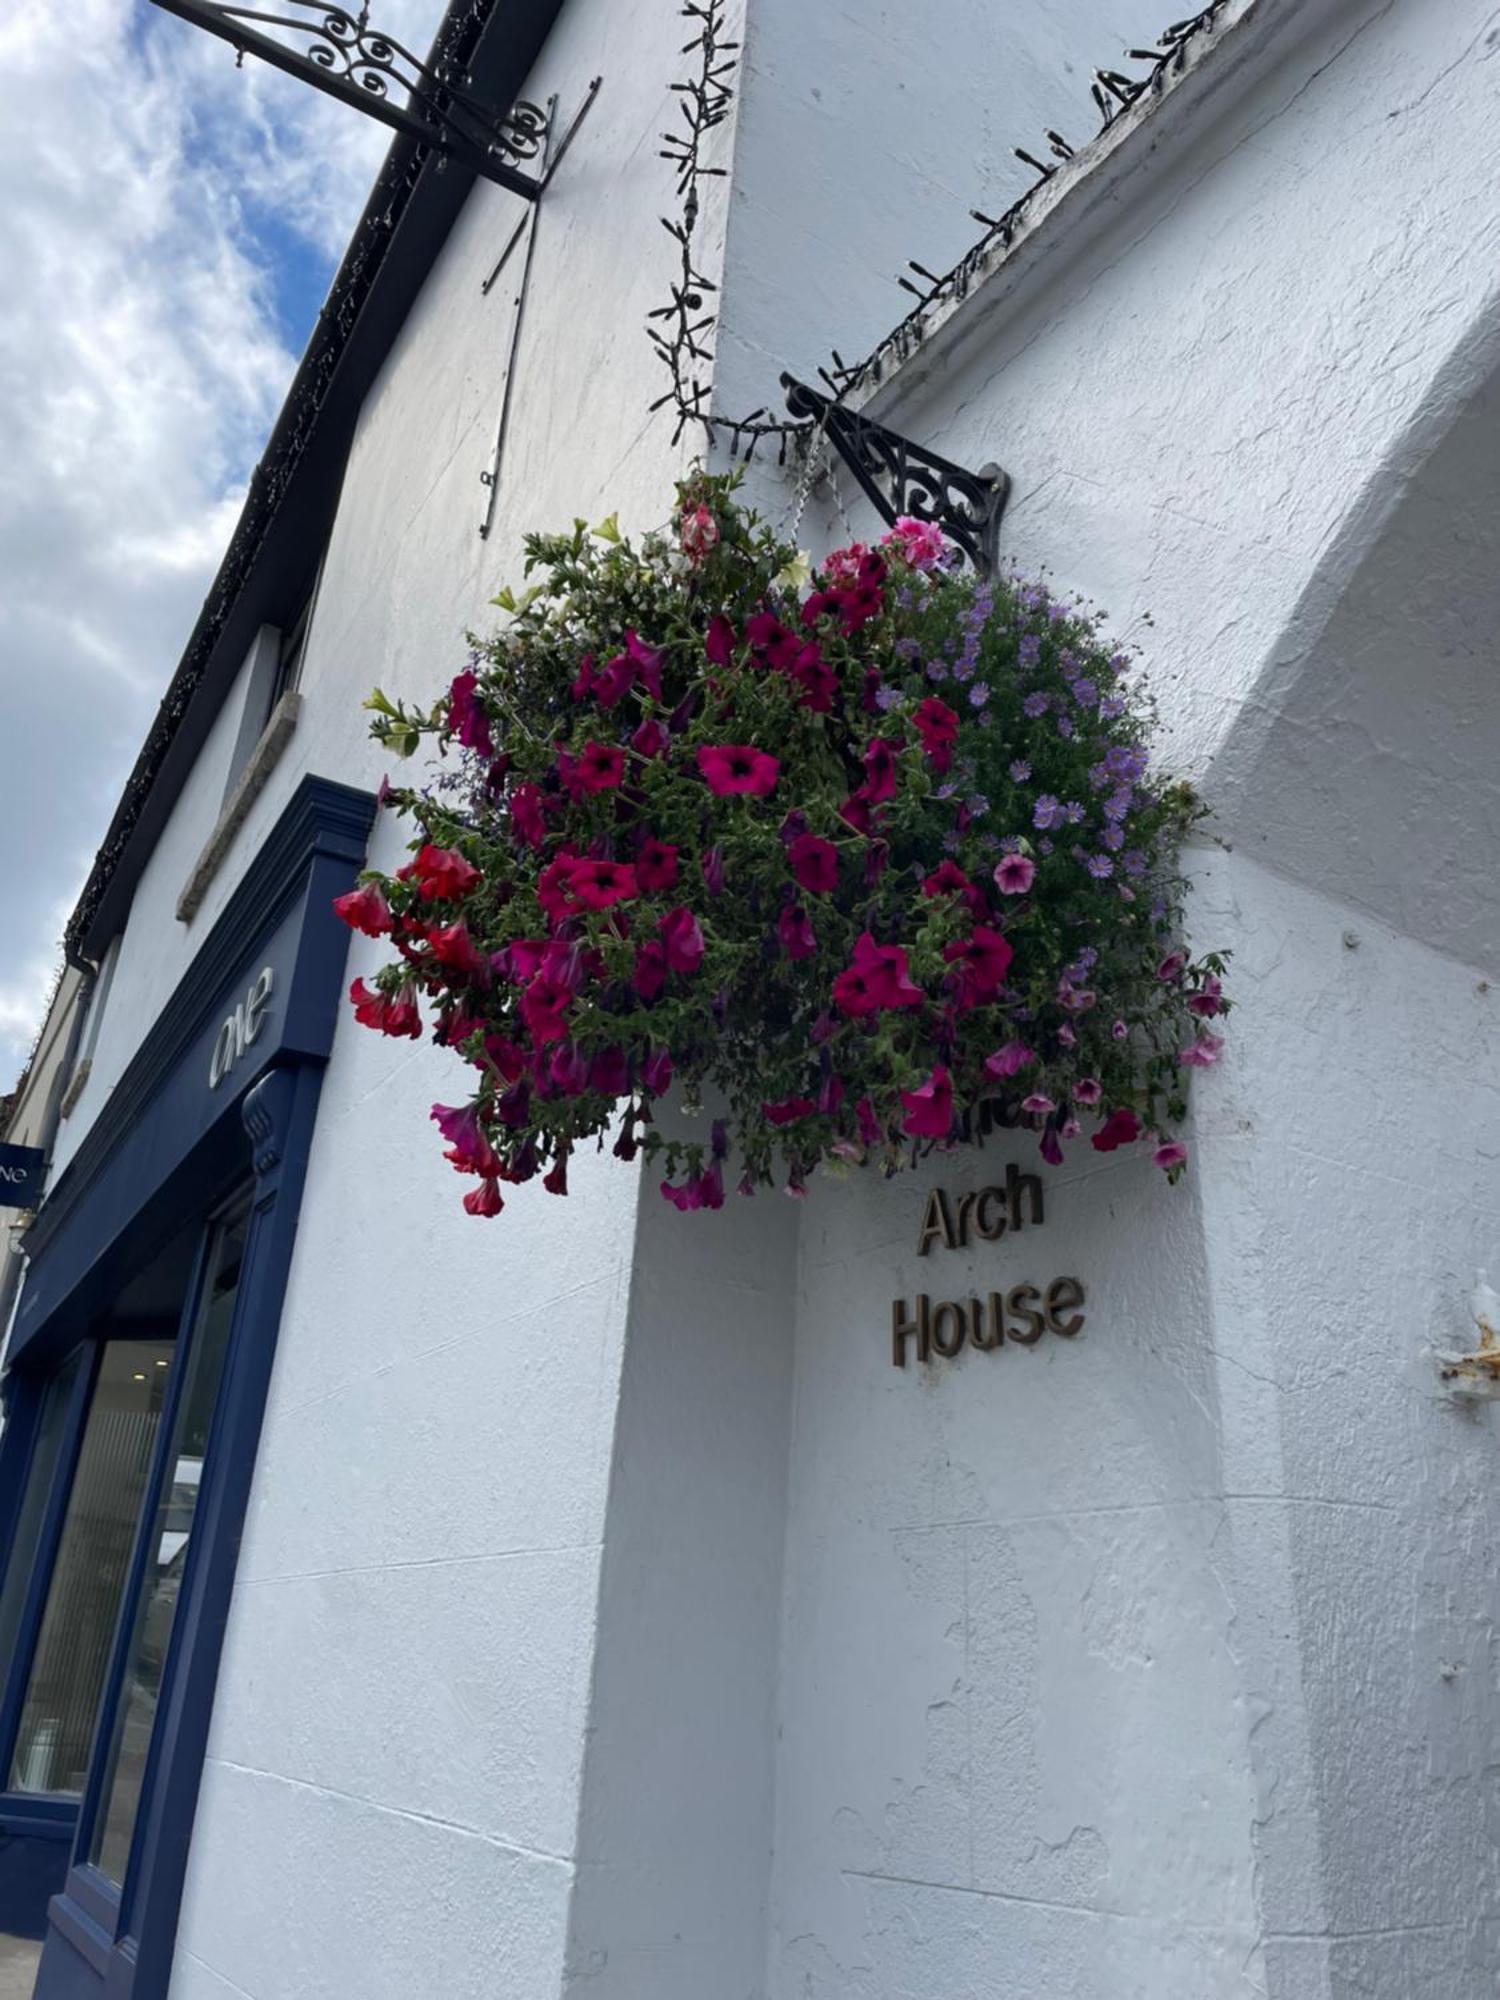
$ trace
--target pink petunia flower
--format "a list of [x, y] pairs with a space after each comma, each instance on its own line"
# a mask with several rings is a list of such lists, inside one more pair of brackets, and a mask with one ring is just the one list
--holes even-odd
[[1024, 894], [1032, 887], [1036, 873], [1036, 864], [1030, 857], [1019, 854], [1010, 854], [1003, 857], [993, 870], [994, 880], [1002, 893], [1008, 895]]
[[907, 1113], [903, 1121], [903, 1130], [910, 1135], [940, 1138], [948, 1137], [953, 1121], [953, 1086], [949, 1070], [944, 1065], [936, 1065], [926, 1083], [914, 1091], [901, 1091], [900, 1096]]

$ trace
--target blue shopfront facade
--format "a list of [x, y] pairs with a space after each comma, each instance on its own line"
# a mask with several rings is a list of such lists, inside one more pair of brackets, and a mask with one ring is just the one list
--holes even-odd
[[348, 934], [330, 907], [361, 867], [375, 804], [369, 795], [311, 777], [302, 781], [26, 1235], [29, 1266], [7, 1354], [0, 1496], [0, 1930], [45, 1937], [35, 1993], [43, 2000], [164, 2000], [220, 1653], [322, 1080], [338, 1014]]

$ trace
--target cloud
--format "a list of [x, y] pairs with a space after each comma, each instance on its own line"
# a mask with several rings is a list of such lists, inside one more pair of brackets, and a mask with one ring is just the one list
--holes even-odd
[[[9, 276], [0, 298], [0, 1089], [25, 1058], [55, 967], [58, 936], [205, 594], [322, 295], [386, 147], [384, 128], [251, 59], [238, 71], [230, 47], [136, 0], [4, 0], [0, 29], [0, 266]], [[436, 0], [388, 0], [381, 21], [422, 49], [441, 10]]]

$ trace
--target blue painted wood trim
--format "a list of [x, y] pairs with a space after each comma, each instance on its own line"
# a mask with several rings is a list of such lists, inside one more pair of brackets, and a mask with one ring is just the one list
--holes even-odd
[[[243, 1143], [234, 1114], [238, 1099], [268, 1067], [290, 1056], [325, 1058], [331, 1047], [348, 936], [330, 905], [361, 865], [375, 804], [371, 796], [319, 778], [304, 778], [261, 847], [158, 1020], [153, 1025], [68, 1167], [50, 1190], [25, 1241], [31, 1263], [18, 1306], [10, 1348], [12, 1365], [85, 1329], [89, 1309], [105, 1304], [114, 1279], [111, 1262], [127, 1232], [133, 1262], [148, 1254], [147, 1237], [181, 1224], [187, 1194], [202, 1198], [201, 1163], [186, 1165], [195, 1148], [215, 1140], [221, 1160]], [[208, 1087], [208, 1060], [219, 1025], [263, 963], [277, 974], [264, 1032], [217, 1091]]]

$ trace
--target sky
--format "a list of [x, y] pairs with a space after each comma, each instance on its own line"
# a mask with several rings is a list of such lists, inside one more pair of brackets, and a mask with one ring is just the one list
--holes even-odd
[[[0, 526], [0, 1094], [23, 1067], [59, 960], [62, 930], [227, 543], [248, 481], [386, 145], [385, 128], [249, 57], [240, 71], [230, 46], [140, 0], [0, 0]], [[422, 51], [441, 13], [441, 0], [380, 0], [378, 23]]]

